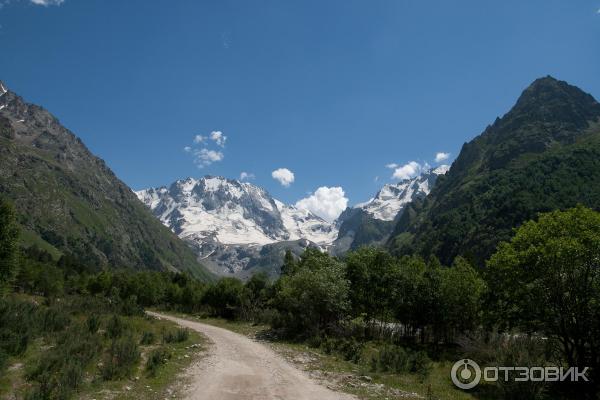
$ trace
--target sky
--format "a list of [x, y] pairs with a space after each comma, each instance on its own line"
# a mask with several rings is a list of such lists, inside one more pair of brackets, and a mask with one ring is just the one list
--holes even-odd
[[523, 90], [537, 77], [549, 75], [576, 85], [600, 98], [600, 0], [457, 1], [349, 0], [257, 1], [135, 0], [0, 0], [0, 80], [27, 100], [47, 108], [133, 189], [161, 186], [189, 176], [217, 175], [245, 180], [266, 188], [277, 199], [311, 209], [330, 220], [346, 206], [370, 199], [382, 185], [412, 176], [429, 167], [452, 162], [464, 144], [509, 110]]

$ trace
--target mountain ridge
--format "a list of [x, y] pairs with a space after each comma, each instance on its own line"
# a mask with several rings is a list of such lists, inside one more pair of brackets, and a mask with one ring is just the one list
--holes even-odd
[[600, 104], [589, 94], [576, 87], [550, 77], [536, 80], [523, 91], [513, 107], [475, 138], [464, 145], [445, 177], [420, 204], [415, 205], [409, 215], [399, 221], [388, 245], [397, 254], [432, 253], [449, 265], [457, 255], [463, 255], [482, 266], [499, 242], [510, 238], [513, 229], [528, 219], [533, 219], [540, 212], [566, 208], [581, 204], [597, 209], [600, 202]]
[[0, 194], [15, 203], [22, 231], [22, 240], [25, 245], [39, 245], [57, 256], [68, 254], [94, 269], [106, 267], [188, 271], [202, 279], [213, 279], [197, 262], [193, 254], [183, 242], [161, 224], [157, 222], [139, 201], [129, 187], [119, 180], [102, 159], [95, 156], [75, 134], [63, 126], [58, 119], [42, 107], [28, 103], [15, 93], [9, 90], [4, 82], [0, 83]]

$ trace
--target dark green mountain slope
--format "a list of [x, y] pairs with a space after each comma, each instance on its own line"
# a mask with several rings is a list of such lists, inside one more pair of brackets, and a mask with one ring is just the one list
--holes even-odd
[[525, 90], [513, 108], [502, 118], [498, 119], [479, 136], [464, 145], [448, 174], [441, 179], [423, 203], [413, 205], [411, 212], [405, 214], [396, 227], [389, 244], [395, 253], [435, 254], [447, 264], [457, 255], [465, 255], [480, 264], [493, 252], [498, 242], [510, 238], [513, 228], [534, 217], [540, 212], [571, 207], [579, 203], [600, 210], [600, 104], [590, 95], [573, 86], [550, 77], [537, 80]]
[[154, 218], [128, 187], [115, 176], [102, 160], [94, 156], [76, 136], [62, 126], [57, 119], [41, 107], [25, 103], [20, 97], [10, 91], [5, 91], [5, 86], [0, 84], [0, 195], [11, 200], [16, 207], [23, 233], [22, 239], [25, 244], [37, 244], [56, 254], [69, 253], [83, 263], [95, 268], [107, 267], [163, 270], [167, 269], [188, 270], [201, 279], [211, 277], [204, 268], [198, 264], [192, 251], [167, 228]]

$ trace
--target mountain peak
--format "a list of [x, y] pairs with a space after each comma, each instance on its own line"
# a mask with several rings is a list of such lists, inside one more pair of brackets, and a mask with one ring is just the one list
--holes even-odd
[[545, 123], [559, 121], [563, 124], [572, 124], [579, 128], [587, 125], [588, 121], [600, 117], [600, 104], [589, 94], [578, 88], [564, 81], [558, 80], [551, 76], [547, 76], [542, 78], [537, 79], [523, 91], [517, 102], [509, 114], [520, 114], [524, 115], [529, 119], [533, 119], [541, 121]]

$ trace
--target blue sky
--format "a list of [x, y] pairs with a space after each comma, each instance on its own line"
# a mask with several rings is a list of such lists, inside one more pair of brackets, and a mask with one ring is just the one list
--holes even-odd
[[[36, 5], [30, 0], [0, 0], [0, 77], [14, 91], [50, 110], [134, 189], [163, 185], [187, 176], [218, 175], [237, 178], [245, 171], [253, 182], [268, 189], [275, 197], [292, 204], [322, 186], [342, 188], [351, 205], [370, 198], [383, 183], [394, 181], [388, 164], [433, 165], [436, 152], [450, 153], [450, 162], [467, 142], [510, 108], [522, 90], [534, 79], [548, 74], [566, 80], [600, 98], [600, 0], [462, 1], [322, 1], [239, 1], [96, 0], [34, 1], [60, 5]], [[293, 183], [285, 171], [277, 173], [287, 187], [271, 177], [277, 169], [287, 169], [295, 174]], [[210, 138], [212, 132], [220, 132], [221, 142]]]

